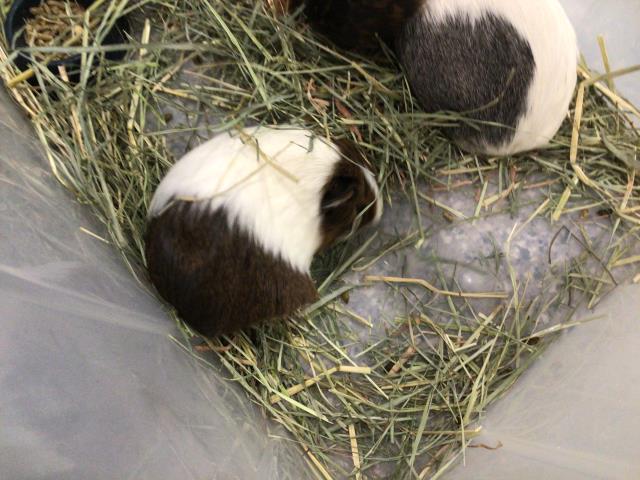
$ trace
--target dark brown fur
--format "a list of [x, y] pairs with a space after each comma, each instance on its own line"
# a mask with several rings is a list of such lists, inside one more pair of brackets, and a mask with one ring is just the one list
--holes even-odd
[[305, 16], [312, 28], [327, 37], [334, 43], [342, 48], [367, 54], [373, 54], [380, 51], [379, 38], [391, 47], [407, 21], [414, 16], [425, 0], [291, 0], [290, 9], [294, 11], [304, 5]]
[[494, 14], [488, 13], [473, 22], [461, 14], [444, 22], [436, 22], [417, 17], [409, 22], [398, 40], [397, 55], [405, 70], [406, 75], [413, 92], [423, 109], [428, 112], [449, 111], [464, 113], [470, 118], [487, 123], [473, 124], [463, 123], [447, 132], [468, 150], [482, 149], [485, 144], [500, 146], [513, 140], [518, 123], [527, 112], [527, 100], [536, 69], [535, 59], [528, 40], [521, 35], [510, 22]]
[[329, 246], [342, 236], [350, 232], [357, 217], [362, 214], [359, 225], [364, 226], [372, 222], [375, 216], [375, 195], [365, 178], [360, 166], [362, 162], [362, 158], [354, 144], [345, 140], [339, 140], [335, 142], [344, 158], [336, 164], [331, 181], [328, 182], [324, 189], [321, 204], [322, 224], [321, 224], [323, 240], [321, 249]]
[[314, 302], [318, 296], [313, 282], [309, 276], [295, 270], [280, 258], [275, 258], [261, 248], [245, 233], [236, 227], [230, 229], [225, 211], [221, 209], [215, 212], [204, 212], [197, 203], [176, 202], [158, 217], [151, 220], [146, 237], [146, 259], [151, 280], [162, 297], [174, 306], [183, 320], [200, 333], [207, 336], [216, 336], [240, 330], [264, 320], [291, 314], [303, 306]]

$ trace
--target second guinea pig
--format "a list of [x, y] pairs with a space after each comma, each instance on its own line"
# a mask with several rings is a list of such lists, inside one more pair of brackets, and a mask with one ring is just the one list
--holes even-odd
[[151, 280], [162, 297], [175, 307], [182, 319], [201, 334], [211, 336], [232, 333], [264, 320], [288, 315], [317, 300], [318, 294], [309, 273], [312, 258], [317, 252], [362, 226], [375, 222], [380, 218], [382, 205], [373, 175], [361, 165], [358, 151], [349, 141], [327, 142], [307, 130], [290, 127], [251, 127], [241, 131], [219, 134], [188, 153], [171, 168], [156, 190], [150, 206], [149, 223], [145, 240], [147, 265]]
[[364, 53], [379, 52], [379, 38], [393, 48], [405, 72], [412, 91], [422, 108], [427, 112], [448, 111], [460, 113], [475, 122], [460, 122], [459, 126], [446, 131], [465, 150], [493, 155], [507, 155], [546, 146], [556, 133], [567, 114], [576, 84], [578, 51], [575, 32], [559, 0], [292, 0], [291, 9], [303, 6], [309, 24], [339, 46]]

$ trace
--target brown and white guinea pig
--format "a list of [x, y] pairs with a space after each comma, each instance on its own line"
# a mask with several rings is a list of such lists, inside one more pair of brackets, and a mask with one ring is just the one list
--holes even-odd
[[477, 122], [463, 124], [448, 131], [452, 138], [467, 150], [494, 155], [512, 154], [546, 146], [557, 132], [567, 114], [576, 84], [578, 50], [575, 32], [559, 0], [292, 0], [291, 8], [304, 7], [305, 15], [312, 27], [342, 47], [368, 54], [379, 47], [379, 37], [394, 49], [405, 72], [414, 95], [426, 112], [447, 111], [462, 113]]
[[347, 141], [327, 142], [309, 131], [292, 127], [251, 127], [239, 132], [219, 134], [188, 153], [171, 168], [156, 190], [150, 206], [146, 243], [146, 261], [151, 280], [162, 297], [175, 307], [183, 320], [202, 335], [211, 336], [231, 333], [264, 320], [288, 315], [317, 300], [318, 294], [309, 272], [312, 259], [317, 252], [362, 226], [375, 222], [380, 218], [382, 205], [373, 175], [359, 164], [360, 158], [355, 146]]

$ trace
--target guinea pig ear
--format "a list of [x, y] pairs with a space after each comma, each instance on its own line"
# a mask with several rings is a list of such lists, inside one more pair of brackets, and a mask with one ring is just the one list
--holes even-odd
[[326, 186], [324, 190], [321, 202], [321, 211], [325, 211], [333, 209], [346, 203], [355, 197], [358, 188], [358, 184], [355, 178], [347, 176], [334, 176]]

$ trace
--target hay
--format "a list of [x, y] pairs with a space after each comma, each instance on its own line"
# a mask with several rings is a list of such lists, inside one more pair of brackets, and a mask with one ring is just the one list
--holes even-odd
[[[410, 202], [415, 228], [390, 238], [355, 239], [332, 250], [313, 266], [323, 298], [297, 317], [229, 338], [207, 342], [211, 351], [252, 401], [287, 429], [304, 453], [310, 472], [318, 478], [436, 478], [458, 459], [480, 431], [477, 421], [488, 406], [505, 393], [558, 333], [578, 324], [570, 316], [581, 305], [595, 305], [630, 267], [637, 283], [638, 256], [628, 247], [637, 243], [640, 225], [639, 134], [632, 119], [639, 111], [616, 92], [614, 78], [634, 68], [599, 76], [583, 65], [576, 107], [550, 148], [506, 159], [485, 159], [462, 154], [436, 128], [469, 120], [449, 113], [421, 113], [391, 58], [378, 64], [332, 50], [304, 29], [295, 18], [275, 18], [269, 6], [260, 2], [117, 0], [109, 3], [98, 21], [84, 16], [94, 35], [83, 34], [80, 45], [32, 49], [44, 54], [81, 53], [84, 61], [79, 85], [68, 84], [64, 70], [58, 79], [39, 63], [33, 69], [39, 87], [32, 87], [8, 64], [6, 42], [1, 49], [2, 75], [14, 97], [33, 122], [54, 176], [82, 202], [88, 204], [108, 230], [108, 240], [122, 253], [133, 274], [141, 276], [145, 217], [151, 196], [163, 173], [187, 147], [212, 134], [251, 123], [291, 123], [310, 127], [322, 136], [356, 140], [375, 169], [387, 203]], [[453, 225], [463, 225], [501, 214], [526, 211], [525, 221], [510, 232], [506, 243], [483, 261], [506, 273], [508, 292], [464, 292], [451, 276], [452, 262], [432, 257], [433, 278], [407, 278], [372, 272], [388, 254], [429, 244], [430, 230], [422, 215], [426, 204]], [[530, 277], [518, 273], [508, 260], [511, 246], [526, 227], [536, 221], [556, 222], [559, 234], [580, 245], [580, 254], [550, 272], [562, 287], [551, 299], [531, 294]], [[382, 333], [363, 342], [360, 332], [378, 322], [346, 303], [349, 295], [378, 286], [414, 306], [410, 312], [398, 311]], [[100, 64], [92, 78], [90, 65], [112, 47], [96, 47], [119, 16], [126, 14], [132, 19], [130, 51], [125, 63]], [[594, 243], [575, 218], [606, 217], [605, 242]], [[453, 206], [437, 192], [471, 191], [477, 195], [471, 212]], [[541, 319], [559, 305], [565, 306], [565, 320], [550, 326]], [[529, 192], [538, 192], [538, 197], [525, 201]], [[181, 324], [186, 340], [193, 334]]]

